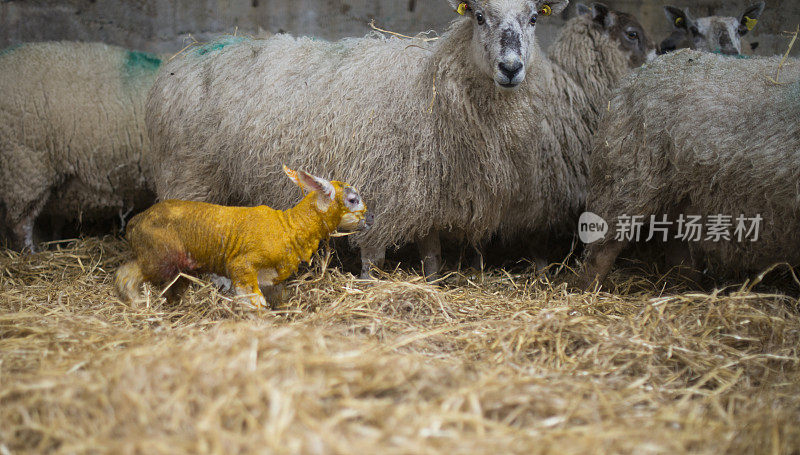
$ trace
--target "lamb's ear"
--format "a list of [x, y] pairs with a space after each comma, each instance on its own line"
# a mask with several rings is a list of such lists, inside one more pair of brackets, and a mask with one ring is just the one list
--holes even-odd
[[317, 191], [318, 195], [318, 205], [322, 210], [326, 210], [331, 201], [335, 200], [335, 188], [329, 181], [309, 174], [301, 170], [297, 172], [298, 178], [304, 188], [311, 192]]
[[296, 171], [292, 170], [285, 165], [283, 165], [283, 170], [284, 172], [294, 183], [302, 188], [302, 186], [298, 178], [298, 175]]
[[539, 11], [543, 10], [545, 5], [550, 7], [550, 15], [556, 15], [562, 13], [566, 9], [569, 4], [569, 0], [548, 0], [539, 2]]
[[676, 29], [684, 30], [688, 30], [690, 20], [689, 22], [688, 12], [673, 6], [665, 6], [664, 9], [665, 14], [668, 20], [672, 25]]
[[592, 13], [592, 9], [588, 6], [582, 3], [580, 3], [576, 5], [576, 11], [578, 16], [582, 16], [589, 15]]
[[759, 2], [759, 3], [752, 5], [745, 10], [740, 19], [739, 34], [742, 36], [753, 30], [765, 8], [765, 2]]

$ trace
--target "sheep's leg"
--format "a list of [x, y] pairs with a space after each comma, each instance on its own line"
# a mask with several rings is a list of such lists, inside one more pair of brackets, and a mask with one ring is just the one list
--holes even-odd
[[591, 245], [587, 248], [587, 254], [581, 281], [585, 289], [588, 289], [596, 283], [601, 283], [605, 278], [611, 269], [617, 257], [623, 249], [627, 246], [627, 242], [622, 242], [614, 240], [610, 240], [603, 242], [598, 242]]
[[361, 247], [361, 254], [362, 268], [360, 278], [368, 280], [373, 278], [370, 275], [370, 271], [373, 267], [377, 269], [382, 269], [385, 261], [385, 248], [379, 247], [368, 247], [370, 248]]
[[550, 261], [546, 258], [542, 256], [536, 255], [534, 255], [533, 260], [535, 267], [536, 272], [541, 272], [547, 269], [547, 268], [550, 264]]
[[418, 242], [419, 251], [423, 264], [423, 272], [426, 278], [430, 283], [439, 279], [439, 273], [441, 266], [441, 251], [440, 236], [438, 231], [432, 231]]
[[66, 220], [62, 217], [58, 216], [59, 217], [52, 217], [51, 222], [51, 240], [63, 240], [64, 228], [66, 224]]
[[665, 259], [667, 264], [670, 268], [677, 269], [692, 281], [699, 284], [703, 279], [703, 275], [700, 270], [700, 266], [693, 256], [689, 245], [685, 242], [675, 240], [671, 240], [666, 246]]
[[278, 284], [276, 285], [271, 285], [261, 286], [260, 288], [264, 296], [267, 303], [269, 303], [271, 308], [275, 308], [283, 302], [284, 298], [285, 286], [282, 284]]
[[31, 212], [16, 223], [14, 223], [11, 230], [12, 236], [12, 242], [15, 248], [19, 249], [20, 251], [27, 250], [34, 253], [36, 249], [33, 239], [34, 222], [39, 211], [37, 210]]
[[34, 242], [34, 227], [35, 221], [48, 201], [47, 192], [42, 192], [33, 197], [28, 204], [28, 210], [24, 211], [25, 215], [18, 218], [16, 222], [9, 222], [11, 234], [11, 242], [13, 247], [21, 251], [26, 250], [33, 252], [37, 251]]
[[25, 145], [6, 141], [0, 138], [0, 148], [3, 152], [3, 157], [0, 161], [0, 194], [6, 207], [6, 218], [11, 237], [10, 242], [13, 248], [34, 252], [36, 248], [34, 244], [34, 223], [49, 199], [52, 189], [56, 186], [58, 178], [52, 168], [49, 154], [45, 151], [32, 148]]
[[480, 242], [472, 246], [474, 253], [470, 262], [471, 267], [479, 271], [483, 271], [486, 265], [485, 261], [486, 253], [486, 242]]

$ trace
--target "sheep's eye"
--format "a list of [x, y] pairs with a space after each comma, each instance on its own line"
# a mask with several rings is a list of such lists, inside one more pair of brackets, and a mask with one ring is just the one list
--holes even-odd
[[639, 38], [639, 34], [635, 31], [628, 31], [627, 33], [627, 37], [631, 40], [636, 40]]
[[480, 12], [476, 12], [475, 14], [475, 18], [477, 22], [479, 25], [483, 25], [485, 23], [485, 19], [484, 15]]
[[533, 15], [530, 20], [530, 24], [533, 25], [535, 25], [537, 22], [538, 17], [537, 15]]

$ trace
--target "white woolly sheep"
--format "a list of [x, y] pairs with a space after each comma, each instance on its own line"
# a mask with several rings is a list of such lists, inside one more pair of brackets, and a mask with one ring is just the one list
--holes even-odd
[[155, 78], [161, 60], [155, 56], [97, 43], [50, 42], [25, 44], [7, 49], [0, 54], [0, 200], [13, 247], [34, 249], [33, 228], [36, 219], [42, 212], [70, 220], [113, 215], [151, 203], [155, 196], [147, 188], [141, 163], [149, 148], [144, 126], [144, 106], [147, 92]]
[[[508, 231], [519, 231], [520, 222], [558, 225], [582, 205], [586, 170], [582, 140], [602, 106], [598, 99], [619, 70], [607, 68], [593, 47], [572, 49], [578, 55], [563, 56], [563, 70], [550, 63], [534, 41], [534, 24], [546, 14], [560, 13], [568, 1], [516, 0], [470, 0], [461, 9], [464, 14], [438, 41], [410, 40], [379, 36], [330, 42], [279, 35], [265, 41], [227, 40], [195, 49], [164, 67], [148, 97], [147, 126], [154, 149], [154, 179], [158, 196], [232, 204], [264, 204], [280, 208], [290, 207], [298, 194], [271, 163], [282, 162], [320, 174], [335, 175], [358, 186], [376, 216], [372, 230], [354, 237], [362, 253], [362, 275], [368, 275], [370, 265], [381, 266], [386, 248], [419, 241], [425, 272], [431, 275], [439, 270], [439, 233], [450, 233], [475, 243], [489, 237], [508, 219]], [[589, 36], [579, 42], [583, 45], [597, 37], [620, 55], [613, 62], [629, 68], [636, 60], [589, 17], [578, 19], [582, 25], [572, 27]], [[582, 82], [580, 72], [593, 64], [601, 74]], [[631, 41], [645, 38], [640, 28], [636, 28]], [[538, 212], [514, 219], [510, 213]]]
[[[763, 269], [777, 262], [800, 263], [800, 122], [800, 61], [791, 58], [783, 64], [778, 80], [773, 80], [780, 65], [780, 58], [732, 59], [722, 56], [685, 50], [659, 58], [627, 78], [615, 95], [600, 125], [591, 157], [589, 196], [586, 209], [605, 219], [611, 229], [605, 239], [589, 245], [583, 277], [587, 284], [606, 276], [618, 254], [635, 238], [631, 216], [641, 216], [642, 241], [649, 237], [652, 216], [660, 228], [673, 228], [668, 232], [653, 230], [657, 240], [670, 240], [668, 251], [676, 264], [681, 250], [688, 253], [696, 268], [703, 259], [713, 273], [722, 276]], [[696, 217], [693, 224], [701, 226], [700, 239], [688, 229], [690, 217]], [[726, 232], [730, 239], [716, 238], [719, 232]]]
[[683, 48], [687, 48], [707, 52], [716, 52], [726, 55], [742, 55], [742, 38], [755, 27], [765, 8], [765, 2], [759, 2], [748, 7], [740, 17], [712, 16], [697, 19], [693, 18], [688, 8], [680, 9], [673, 6], [664, 6], [666, 16], [673, 28], [673, 33], [659, 44], [659, 53], [667, 53]]
[[[591, 8], [578, 4], [578, 17], [567, 22], [549, 51], [549, 58], [542, 56], [535, 65], [540, 82], [537, 86], [538, 93], [531, 101], [535, 112], [533, 124], [539, 127], [538, 135], [529, 144], [529, 153], [524, 155], [525, 161], [519, 166], [522, 188], [515, 193], [516, 199], [504, 217], [500, 232], [503, 240], [509, 242], [516, 238], [529, 239], [555, 239], [574, 232], [575, 223], [584, 206], [588, 175], [587, 158], [601, 112], [605, 111], [612, 91], [629, 72], [654, 56], [654, 46], [637, 20], [628, 14], [612, 10], [602, 4], [594, 3]], [[548, 247], [533, 245], [536, 254], [548, 253]], [[535, 257], [538, 265], [545, 264], [545, 257]]]

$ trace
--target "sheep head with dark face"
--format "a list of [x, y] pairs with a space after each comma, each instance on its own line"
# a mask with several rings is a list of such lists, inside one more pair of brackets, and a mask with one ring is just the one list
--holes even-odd
[[535, 40], [535, 25], [540, 18], [562, 12], [568, 4], [568, 0], [467, 0], [463, 1], [449, 0], [452, 6], [461, 14], [469, 18], [473, 26], [473, 36], [470, 44], [472, 57], [476, 65], [502, 89], [514, 89], [524, 81], [530, 60], [533, 54], [532, 50]]
[[659, 46], [659, 53], [664, 54], [682, 48], [689, 48], [700, 51], [709, 52], [718, 52], [725, 55], [738, 55], [742, 53], [741, 39], [755, 27], [765, 8], [765, 2], [761, 1], [746, 8], [739, 17], [719, 16], [710, 16], [697, 19], [692, 16], [688, 8], [682, 9], [672, 6], [665, 6], [664, 11], [673, 28], [671, 35], [662, 41]]

